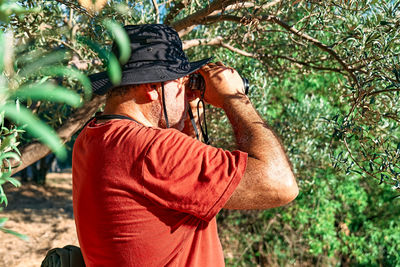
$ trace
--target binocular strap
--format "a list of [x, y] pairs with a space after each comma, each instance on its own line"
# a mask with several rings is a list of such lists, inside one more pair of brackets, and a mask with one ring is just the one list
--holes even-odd
[[[206, 122], [206, 118], [205, 111], [206, 111], [204, 103], [202, 100], [199, 100], [198, 104], [197, 105], [197, 110], [199, 121], [200, 129], [202, 133], [203, 138], [205, 143], [208, 145], [210, 144], [208, 135], [208, 131]], [[199, 133], [190, 105], [188, 103], [188, 112], [193, 128], [195, 132], [196, 138], [198, 140], [200, 140]], [[203, 129], [201, 121], [200, 110], [200, 103], [203, 103], [204, 111], [203, 113], [204, 129]]]

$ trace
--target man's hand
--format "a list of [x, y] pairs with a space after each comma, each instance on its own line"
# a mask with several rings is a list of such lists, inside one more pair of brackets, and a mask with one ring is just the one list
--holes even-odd
[[206, 87], [204, 96], [204, 100], [208, 103], [216, 107], [222, 108], [226, 99], [227, 98], [231, 98], [235, 96], [245, 95], [244, 90], [243, 82], [240, 76], [237, 71], [232, 68], [226, 66], [220, 62], [215, 63], [210, 63], [202, 67], [199, 71], [205, 80]]

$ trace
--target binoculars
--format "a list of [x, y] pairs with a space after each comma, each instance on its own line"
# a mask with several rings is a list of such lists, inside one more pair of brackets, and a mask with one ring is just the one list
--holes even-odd
[[[201, 74], [197, 73], [194, 73], [189, 76], [189, 83], [188, 85], [190, 90], [199, 90], [203, 92], [205, 91], [205, 81]], [[247, 95], [249, 91], [249, 83], [248, 79], [241, 77], [245, 91], [246, 96]]]

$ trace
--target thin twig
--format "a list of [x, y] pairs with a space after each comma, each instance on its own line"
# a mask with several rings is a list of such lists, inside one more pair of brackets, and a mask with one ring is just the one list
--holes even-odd
[[252, 53], [236, 48], [231, 45], [227, 44], [223, 42], [223, 37], [219, 36], [216, 37], [212, 39], [196, 39], [185, 41], [183, 43], [183, 48], [186, 49], [201, 45], [209, 45], [220, 46], [228, 49], [236, 53], [247, 57], [258, 58], [257, 54]]
[[[368, 57], [364, 59], [358, 61], [351, 64], [349, 65], [352, 66], [356, 64], [361, 63], [361, 62], [364, 61], [374, 60], [374, 63], [386, 59], [395, 57], [400, 56], [400, 53], [398, 53], [388, 56], [387, 55], [379, 58], [376, 58], [375, 55], [371, 57]], [[366, 66], [367, 66], [367, 64], [363, 64], [352, 68], [355, 70], [358, 70]]]
[[230, 50], [231, 51], [243, 56], [250, 57], [255, 59], [262, 60], [262, 58], [279, 58], [287, 60], [292, 62], [298, 64], [314, 69], [324, 71], [331, 71], [343, 74], [342, 69], [323, 67], [325, 66], [317, 66], [312, 64], [312, 62], [305, 62], [294, 59], [287, 56], [281, 55], [261, 55], [256, 53], [252, 53], [235, 47], [222, 41], [224, 40], [222, 36], [218, 36], [212, 39], [195, 39], [183, 41], [183, 49], [185, 50], [194, 47], [202, 45], [215, 46], [220, 46]]
[[[349, 152], [349, 155], [353, 161], [360, 169], [361, 170], [366, 174], [377, 180], [381, 181], [381, 180], [381, 179], [377, 177], [372, 173], [371, 173], [361, 166], [357, 160], [354, 157], [351, 150], [348, 145], [348, 144], [345, 137], [343, 140], [347, 151]], [[388, 184], [392, 185], [392, 184], [385, 181], [382, 181], [383, 182], [386, 184]]]
[[282, 27], [291, 32], [297, 36], [313, 44], [322, 50], [326, 52], [332, 56], [344, 69], [350, 76], [352, 79], [354, 83], [358, 85], [358, 81], [352, 69], [350, 69], [348, 65], [343, 61], [337, 53], [328, 46], [324, 44], [318, 40], [310, 36], [309, 35], [298, 30], [294, 27], [289, 25], [285, 22], [274, 16], [270, 16], [263, 18], [263, 20], [272, 22]]
[[284, 59], [292, 62], [295, 63], [312, 68], [317, 70], [321, 70], [328, 71], [337, 72], [343, 74], [342, 70], [337, 68], [332, 68], [320, 66], [313, 65], [313, 63], [311, 62], [306, 62], [297, 60], [293, 58], [287, 56], [277, 55], [269, 55], [266, 57], [272, 57]]
[[50, 37], [48, 37], [48, 39], [62, 44], [74, 51], [77, 55], [78, 54], [80, 58], [83, 58], [82, 53], [81, 55], [80, 50], [78, 50], [71, 45], [64, 41], [56, 38]]
[[152, 0], [153, 5], [155, 10], [156, 20], [157, 25], [160, 21], [160, 16], [159, 11], [158, 4], [156, 0]]
[[366, 96], [373, 96], [383, 93], [393, 92], [397, 92], [400, 91], [400, 89], [382, 89], [384, 90], [380, 90], [368, 93]]

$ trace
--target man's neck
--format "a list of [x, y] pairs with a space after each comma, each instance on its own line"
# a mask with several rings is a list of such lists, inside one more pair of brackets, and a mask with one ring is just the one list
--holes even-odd
[[134, 119], [138, 122], [145, 126], [149, 127], [153, 127], [158, 128], [158, 122], [156, 122], [155, 117], [152, 111], [153, 107], [151, 107], [151, 103], [149, 104], [140, 104], [140, 105], [130, 101], [117, 104], [107, 102], [103, 114], [104, 115], [108, 115], [115, 114], [127, 116]]

